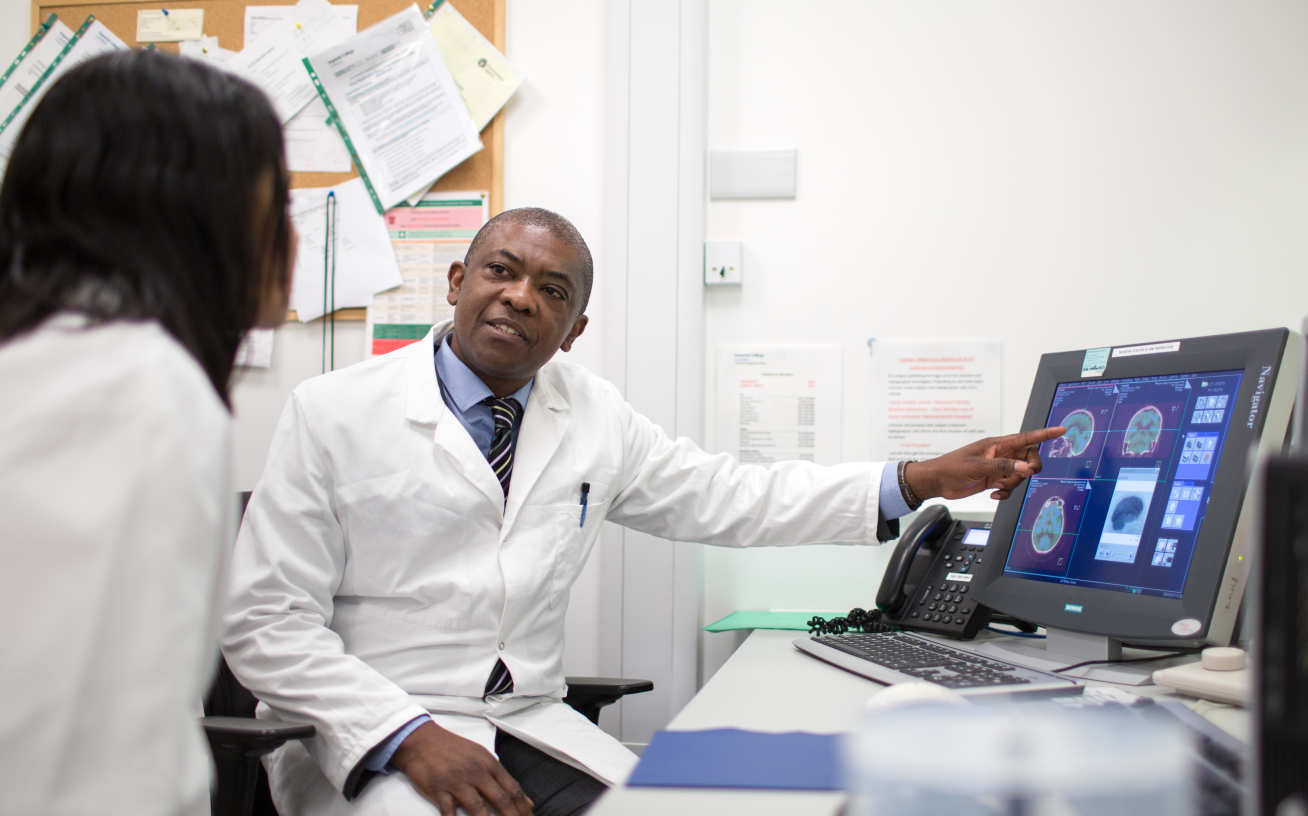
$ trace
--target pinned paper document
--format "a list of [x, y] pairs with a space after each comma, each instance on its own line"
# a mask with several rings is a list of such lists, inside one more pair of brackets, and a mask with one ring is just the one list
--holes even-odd
[[65, 44], [29, 90], [24, 95], [18, 106], [12, 110], [0, 112], [5, 118], [0, 121], [0, 158], [7, 162], [23, 125], [41, 98], [61, 75], [76, 65], [102, 53], [127, 48], [126, 44], [92, 15], [89, 15], [79, 28]]
[[[331, 188], [299, 188], [291, 190], [291, 216], [299, 237], [291, 304], [299, 320], [307, 322], [321, 316], [327, 311], [323, 302], [334, 303], [336, 308], [367, 307], [374, 293], [400, 285], [401, 279], [384, 220], [376, 211], [362, 182], [356, 178]], [[328, 292], [324, 282], [324, 257], [327, 246], [326, 212], [328, 192], [336, 192], [336, 235], [332, 254], [335, 276], [334, 291]]]
[[450, 3], [437, 1], [427, 12], [429, 28], [440, 50], [442, 57], [458, 88], [476, 129], [481, 132], [522, 83], [522, 78], [501, 52]]
[[296, 5], [246, 6], [244, 21], [244, 42], [251, 43], [271, 30], [277, 31], [294, 43], [294, 49], [300, 58], [340, 42], [357, 33], [358, 5], [332, 4], [323, 0], [301, 0]]
[[218, 38], [214, 36], [204, 36], [198, 40], [181, 42], [179, 46], [179, 54], [194, 59], [211, 63], [224, 68], [235, 58], [238, 52], [220, 47]]
[[[322, 0], [302, 0], [297, 5], [247, 6], [245, 10], [244, 31], [246, 42], [252, 42], [270, 30], [280, 31], [294, 42], [298, 57], [343, 41], [357, 32], [358, 5], [335, 5]], [[351, 165], [350, 156], [337, 130], [330, 122], [326, 107], [315, 93], [313, 99], [283, 126], [288, 168], [291, 172], [349, 172]], [[308, 76], [301, 64], [296, 67], [308, 82]]]
[[280, 121], [284, 123], [301, 111], [314, 97], [314, 89], [300, 63], [300, 54], [293, 27], [280, 28], [269, 27], [251, 42], [247, 42], [245, 46], [231, 62], [228, 67], [264, 91], [271, 101]]
[[304, 63], [354, 159], [378, 214], [421, 190], [482, 148], [477, 132], [431, 34], [416, 6], [412, 6], [339, 44], [306, 58]]
[[16, 112], [29, 94], [33, 91], [73, 37], [73, 31], [57, 19], [56, 15], [50, 14], [0, 77], [0, 121], [4, 121]]

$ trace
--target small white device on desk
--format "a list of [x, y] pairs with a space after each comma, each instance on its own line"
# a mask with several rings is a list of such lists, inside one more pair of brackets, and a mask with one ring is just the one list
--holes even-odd
[[1204, 650], [1199, 661], [1154, 671], [1152, 677], [1154, 684], [1174, 689], [1182, 694], [1232, 704], [1247, 705], [1250, 698], [1251, 676], [1246, 664], [1245, 653], [1242, 649], [1231, 647], [1211, 647]]

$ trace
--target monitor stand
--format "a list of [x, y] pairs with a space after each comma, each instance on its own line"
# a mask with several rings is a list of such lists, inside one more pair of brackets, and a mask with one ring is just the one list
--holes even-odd
[[[977, 643], [973, 651], [1038, 670], [1049, 671], [1085, 661], [1105, 660], [1120, 661], [1123, 657], [1121, 641], [1101, 635], [1094, 635], [1053, 628], [1048, 628], [1044, 639], [1000, 635]], [[1150, 684], [1153, 670], [1175, 664], [1176, 658], [1134, 664], [1117, 662], [1085, 666], [1065, 673], [1067, 677], [1137, 686]]]

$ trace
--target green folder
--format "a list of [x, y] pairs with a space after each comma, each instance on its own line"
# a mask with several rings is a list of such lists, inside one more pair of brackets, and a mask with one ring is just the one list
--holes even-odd
[[762, 629], [808, 631], [808, 622], [815, 614], [829, 619], [845, 613], [831, 610], [807, 611], [783, 610], [738, 610], [703, 627], [705, 631], [714, 632], [749, 629]]

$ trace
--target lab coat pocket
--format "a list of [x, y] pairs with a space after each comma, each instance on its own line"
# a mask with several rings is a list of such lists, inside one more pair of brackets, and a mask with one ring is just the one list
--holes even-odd
[[584, 516], [577, 504], [558, 511], [560, 520], [549, 584], [549, 606], [553, 608], [564, 601], [568, 592], [582, 570], [598, 536], [608, 509], [608, 501], [588, 501]]

